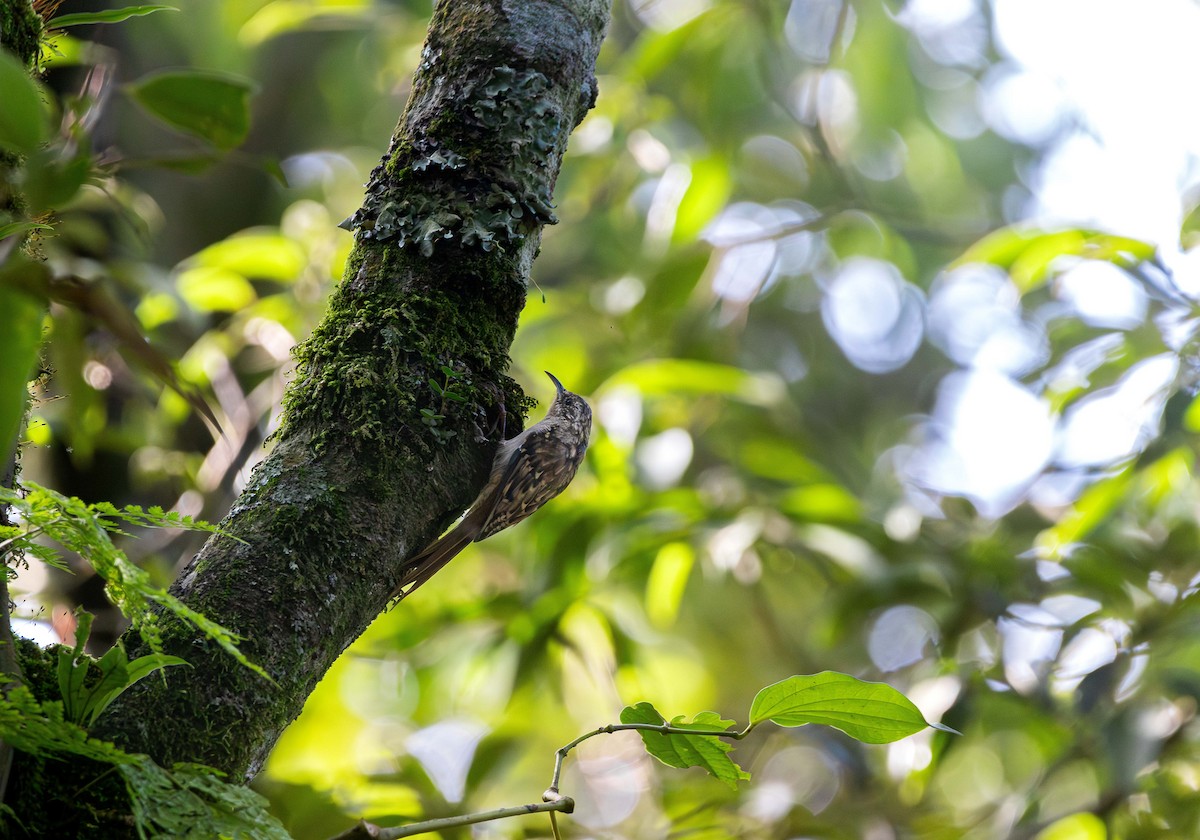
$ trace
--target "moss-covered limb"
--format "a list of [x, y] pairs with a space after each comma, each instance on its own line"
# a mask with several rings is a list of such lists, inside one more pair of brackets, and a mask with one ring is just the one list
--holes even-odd
[[42, 18], [34, 9], [30, 0], [0, 0], [0, 46], [9, 51], [28, 67], [32, 67], [40, 49], [40, 40], [43, 28]]
[[[40, 51], [40, 41], [43, 31], [42, 19], [34, 9], [30, 0], [0, 0], [0, 47], [14, 55], [28, 68], [33, 69]], [[23, 217], [26, 209], [24, 200], [13, 184], [14, 176], [23, 159], [14, 152], [0, 149], [0, 224], [7, 220]]]
[[[519, 428], [528, 402], [505, 370], [542, 224], [551, 220], [550, 197], [568, 135], [595, 98], [593, 66], [608, 14], [603, 0], [476, 2], [444, 0], [437, 7], [413, 93], [384, 159], [372, 176], [363, 210], [355, 215], [358, 242], [321, 326], [297, 351], [298, 374], [286, 398], [285, 420], [275, 446], [221, 526], [243, 542], [216, 536], [202, 549], [172, 588], [185, 603], [244, 636], [243, 650], [274, 677], [271, 685], [181, 625], [168, 624], [164, 647], [193, 665], [138, 683], [118, 699], [99, 722], [97, 734], [160, 762], [199, 761], [237, 775], [252, 776], [324, 672], [385, 605], [408, 557], [436, 536], [473, 498], [484, 480], [499, 433], [499, 407], [506, 408], [509, 435]], [[130, 656], [138, 655], [137, 639], [129, 639]]]

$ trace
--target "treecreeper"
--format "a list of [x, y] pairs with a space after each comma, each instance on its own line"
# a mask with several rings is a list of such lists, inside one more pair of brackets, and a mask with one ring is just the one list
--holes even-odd
[[461, 521], [452, 529], [406, 561], [400, 581], [390, 598], [402, 598], [424, 583], [470, 543], [483, 540], [523, 520], [566, 489], [574, 477], [587, 449], [592, 423], [592, 409], [582, 397], [565, 389], [555, 376], [545, 371], [556, 387], [556, 396], [542, 420], [498, 446], [487, 482]]

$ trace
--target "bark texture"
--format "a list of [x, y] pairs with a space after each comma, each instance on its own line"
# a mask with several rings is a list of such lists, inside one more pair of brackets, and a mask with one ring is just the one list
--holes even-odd
[[[286, 399], [286, 419], [275, 446], [221, 526], [243, 542], [219, 536], [206, 543], [172, 588], [186, 604], [243, 635], [242, 649], [273, 676], [274, 684], [258, 677], [186, 626], [168, 621], [167, 648], [194, 667], [170, 669], [167, 680], [146, 679], [121, 696], [98, 723], [95, 734], [160, 762], [198, 761], [249, 779], [258, 771], [276, 740], [330, 665], [383, 608], [407, 561], [467, 506], [483, 484], [499, 432], [494, 424], [501, 400], [507, 409], [509, 436], [518, 430], [528, 401], [504, 371], [542, 225], [553, 221], [551, 195], [569, 133], [595, 101], [594, 64], [609, 14], [605, 0], [496, 0], [488, 2], [441, 1], [437, 5], [410, 99], [383, 160], [372, 174], [363, 207], [351, 219], [358, 241], [322, 324], [297, 351], [300, 369]], [[465, 401], [445, 400], [427, 382], [447, 379], [442, 367], [455, 371], [448, 383]], [[132, 657], [140, 652], [137, 638], [126, 639]]]

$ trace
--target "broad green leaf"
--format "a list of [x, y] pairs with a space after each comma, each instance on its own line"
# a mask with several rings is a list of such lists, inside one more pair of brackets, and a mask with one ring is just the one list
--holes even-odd
[[1185, 412], [1183, 419], [1183, 427], [1188, 431], [1193, 433], [1200, 432], [1200, 396], [1196, 396], [1191, 402]]
[[866, 682], [845, 674], [828, 671], [810, 676], [794, 676], [762, 689], [753, 700], [749, 722], [753, 726], [768, 720], [785, 727], [794, 727], [814, 723], [832, 726], [865, 743], [879, 744], [892, 742], [917, 732], [929, 725], [915, 706], [899, 691], [883, 683]]
[[256, 88], [251, 81], [240, 77], [208, 71], [163, 71], [148, 75], [130, 85], [128, 89], [135, 101], [150, 113], [176, 129], [200, 138], [222, 149], [232, 149], [244, 141], [249, 129], [249, 98]]
[[177, 282], [178, 291], [185, 301], [196, 310], [204, 312], [223, 311], [230, 312], [240, 310], [254, 302], [257, 298], [254, 288], [244, 276], [237, 272], [222, 268], [200, 266], [182, 271]]
[[205, 248], [192, 258], [197, 265], [218, 269], [224, 269], [248, 277], [264, 278], [282, 282], [293, 282], [299, 275], [308, 261], [304, 252], [296, 242], [281, 235], [264, 233], [250, 233], [230, 237]]
[[141, 5], [114, 9], [68, 14], [53, 18], [47, 24], [47, 29], [59, 29], [74, 26], [96, 24], [111, 24], [121, 22], [133, 17], [148, 15], [160, 11], [179, 11], [176, 7], [165, 5]]
[[1125, 500], [1133, 478], [1133, 472], [1130, 467], [1094, 483], [1083, 492], [1069, 511], [1060, 517], [1057, 523], [1041, 532], [1034, 543], [1042, 555], [1051, 558], [1063, 558], [1073, 546], [1085, 538], [1098, 526], [1108, 520], [1113, 511]]
[[7, 453], [17, 436], [28, 396], [27, 385], [33, 375], [39, 349], [41, 345], [43, 317], [47, 310], [47, 302], [24, 290], [12, 286], [27, 275], [34, 278], [45, 270], [42, 265], [14, 260], [13, 264], [0, 269], [0, 359], [5, 360], [0, 366], [0, 449], [1, 457], [9, 457]]
[[[647, 730], [639, 730], [648, 752], [663, 763], [678, 768], [700, 767], [734, 789], [738, 781], [751, 778], [727, 755], [733, 746], [715, 735], [666, 734]], [[685, 724], [681, 715], [670, 722], [672, 727], [705, 731], [731, 731], [735, 722], [721, 719], [716, 712], [702, 712]], [[620, 716], [622, 723], [634, 723], [664, 725], [666, 721], [649, 702], [642, 702], [623, 709]]]
[[265, 5], [246, 21], [238, 32], [238, 40], [249, 46], [255, 46], [269, 39], [295, 30], [313, 26], [319, 22], [364, 20], [372, 8], [368, 0], [316, 0], [274, 0]]
[[[97, 709], [105, 707], [129, 685], [127, 668], [128, 658], [123, 647], [119, 643], [114, 645], [95, 663], [101, 675], [99, 680], [87, 688], [80, 710], [81, 719], [77, 722], [90, 726], [98, 715]], [[80, 670], [87, 670], [91, 658], [86, 658], [80, 662]]]
[[89, 64], [94, 60], [93, 50], [95, 45], [73, 37], [62, 30], [49, 32], [48, 40], [43, 42], [39, 64], [44, 69], [52, 69]]
[[749, 373], [736, 367], [687, 359], [664, 358], [642, 361], [626, 367], [612, 376], [601, 388], [608, 388], [621, 385], [632, 385], [645, 394], [710, 394], [727, 396], [755, 405], [771, 405], [783, 396], [783, 385], [774, 375]]
[[1105, 840], [1109, 835], [1104, 821], [1093, 813], [1082, 812], [1060, 818], [1046, 827], [1035, 836], [1034, 840]]
[[4, 103], [0, 110], [0, 148], [19, 153], [28, 153], [37, 149], [48, 134], [46, 118], [37, 84], [30, 77], [26, 68], [7, 51], [0, 50], [0, 103]]
[[1026, 226], [1012, 226], [995, 231], [972, 245], [954, 264], [987, 263], [1006, 269], [1021, 292], [1026, 293], [1040, 286], [1048, 277], [1055, 261], [1062, 257], [1076, 257], [1103, 260], [1125, 265], [1151, 259], [1156, 250], [1152, 244], [1139, 240], [1086, 229], [1046, 231]]
[[64, 205], [77, 194], [92, 172], [92, 160], [85, 151], [67, 160], [53, 148], [40, 150], [30, 154], [26, 162], [26, 175], [23, 187], [23, 193], [35, 215], [47, 213]]
[[797, 487], [785, 493], [778, 506], [785, 512], [800, 519], [827, 522], [831, 521], [846, 522], [856, 522], [862, 518], [862, 510], [860, 500], [844, 488], [835, 484], [812, 484]]
[[85, 687], [90, 659], [84, 651], [90, 632], [93, 616], [86, 611], [76, 610], [75, 648], [59, 647], [57, 651], [57, 682], [62, 701], [65, 718], [72, 723], [82, 723], [83, 709], [86, 702], [86, 692]]
[[143, 656], [131, 662], [127, 660], [123, 649], [118, 642], [110, 651], [119, 650], [121, 659], [125, 659], [118, 667], [106, 672], [102, 681], [91, 693], [90, 701], [84, 711], [89, 726], [94, 723], [107, 707], [129, 687], [154, 672], [173, 665], [187, 665], [186, 660], [176, 656], [161, 654], [154, 654]]
[[727, 162], [722, 158], [714, 156], [697, 161], [690, 167], [691, 180], [677, 210], [672, 239], [677, 242], [689, 242], [695, 239], [701, 231], [725, 205], [732, 190], [732, 180]]
[[16, 235], [35, 230], [53, 230], [53, 226], [45, 224], [32, 222], [14, 222], [6, 224], [0, 224], [0, 241], [10, 236]]
[[649, 619], [658, 627], [667, 627], [674, 623], [695, 559], [695, 552], [689, 544], [684, 542], [671, 542], [663, 546], [656, 555], [646, 586], [646, 608]]

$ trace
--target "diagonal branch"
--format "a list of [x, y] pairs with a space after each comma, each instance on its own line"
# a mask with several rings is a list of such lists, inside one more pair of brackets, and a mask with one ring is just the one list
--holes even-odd
[[[510, 426], [518, 425], [528, 401], [505, 371], [542, 225], [554, 222], [550, 199], [569, 134], [595, 98], [594, 62], [608, 19], [604, 0], [444, 0], [438, 3], [408, 103], [382, 162], [371, 175], [364, 204], [351, 220], [357, 243], [321, 326], [297, 349], [298, 375], [285, 398], [285, 422], [272, 450], [220, 527], [243, 543], [219, 536], [209, 540], [172, 587], [185, 604], [243, 635], [242, 650], [276, 679], [270, 685], [185, 628], [166, 621], [166, 650], [194, 665], [129, 689], [99, 720], [96, 734], [169, 765], [176, 761], [200, 761], [240, 776], [252, 777], [325, 671], [385, 605], [411, 554], [427, 543], [470, 502], [483, 482], [497, 439], [493, 417], [506, 406]], [[439, 406], [429, 383], [445, 366], [454, 370], [463, 401], [436, 431], [423, 422], [421, 410]], [[137, 638], [129, 638], [130, 656], [139, 655]]]

